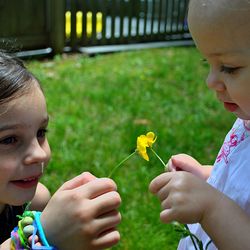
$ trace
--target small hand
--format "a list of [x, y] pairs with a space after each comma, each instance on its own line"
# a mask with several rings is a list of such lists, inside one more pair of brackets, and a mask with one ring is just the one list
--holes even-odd
[[168, 165], [168, 169], [170, 172], [179, 171], [184, 171], [189, 172], [202, 179], [206, 180], [210, 174], [212, 168], [210, 167], [212, 166], [207, 167], [201, 165], [197, 160], [190, 156], [186, 154], [178, 154], [173, 156], [172, 156], [168, 162], [167, 167]]
[[187, 172], [181, 171], [176, 172], [167, 172], [162, 174], [158, 176], [150, 183], [149, 190], [159, 198], [161, 203], [162, 211], [160, 215], [161, 220], [165, 223], [169, 223], [173, 221], [177, 221], [184, 224], [201, 222], [207, 210], [208, 209], [213, 206], [213, 202], [215, 202], [217, 196], [216, 195], [217, 191], [208, 184], [203, 180]]
[[49, 242], [61, 250], [88, 249], [102, 249], [110, 247], [119, 242], [120, 235], [116, 228], [116, 226], [120, 223], [121, 217], [117, 209], [120, 205], [121, 199], [116, 190], [117, 188], [115, 184], [111, 179], [105, 178], [97, 178], [89, 173], [84, 173], [81, 175], [76, 177], [62, 185], [60, 189], [53, 196], [41, 215], [41, 221]]

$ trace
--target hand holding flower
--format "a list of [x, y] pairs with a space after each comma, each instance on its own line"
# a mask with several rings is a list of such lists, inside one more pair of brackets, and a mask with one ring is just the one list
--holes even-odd
[[[149, 161], [149, 157], [146, 149], [150, 149], [163, 165], [166, 171], [167, 171], [170, 164], [171, 169], [176, 171], [170, 172], [166, 172], [160, 175], [153, 180], [150, 185], [149, 188], [152, 193], [158, 196], [161, 202], [161, 205], [163, 210], [160, 215], [162, 221], [166, 223], [172, 223], [177, 231], [181, 233], [184, 238], [190, 236], [195, 250], [203, 250], [203, 243], [193, 234], [189, 230], [186, 224], [182, 225], [177, 222], [178, 221], [182, 223], [193, 223], [201, 221], [205, 210], [207, 207], [207, 199], [200, 190], [207, 189], [212, 194], [213, 188], [209, 186], [206, 182], [187, 172], [182, 171], [176, 172], [179, 169], [174, 169], [171, 161], [166, 165], [157, 153], [153, 150], [152, 146], [155, 142], [157, 138], [153, 132], [149, 132], [145, 135], [140, 135], [137, 139], [137, 146], [134, 152], [119, 163], [112, 171], [109, 176], [110, 177], [120, 166], [137, 152], [141, 157], [147, 161]], [[206, 250], [211, 241], [205, 246], [205, 250]]]

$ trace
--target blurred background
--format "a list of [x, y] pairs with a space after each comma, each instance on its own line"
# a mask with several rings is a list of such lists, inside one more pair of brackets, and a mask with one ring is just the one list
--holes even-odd
[[2, 42], [10, 44], [14, 42], [17, 51], [27, 51], [18, 55], [47, 54], [54, 54], [66, 52], [84, 52], [90, 54], [104, 52], [153, 47], [160, 47], [178, 45], [189, 45], [192, 43], [190, 35], [188, 31], [186, 16], [188, 0], [77, 0], [41, 0], [37, 1], [25, 0], [0, 0], [0, 38]]

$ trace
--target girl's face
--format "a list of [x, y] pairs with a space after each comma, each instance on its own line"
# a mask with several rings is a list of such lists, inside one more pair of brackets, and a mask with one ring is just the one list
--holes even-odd
[[237, 7], [237, 0], [234, 7], [231, 9], [226, 6], [218, 6], [220, 1], [206, 1], [202, 4], [200, 0], [192, 0], [190, 4], [189, 15], [189, 27], [197, 47], [210, 65], [210, 71], [207, 78], [207, 84], [209, 88], [215, 92], [217, 97], [222, 103], [227, 111], [234, 113], [238, 117], [246, 120], [250, 119], [250, 20], [249, 22], [250, 9], [243, 9]]
[[35, 81], [29, 92], [7, 103], [0, 106], [0, 211], [4, 204], [19, 205], [31, 200], [34, 196], [38, 181], [43, 173], [43, 164], [46, 165], [50, 158], [50, 148], [46, 136], [46, 131], [48, 123], [48, 116], [46, 106], [45, 97]]

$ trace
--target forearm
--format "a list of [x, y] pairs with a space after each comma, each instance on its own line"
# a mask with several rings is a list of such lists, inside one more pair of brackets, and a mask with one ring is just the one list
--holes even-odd
[[228, 198], [223, 194], [218, 192], [218, 198], [213, 207], [211, 211], [207, 211], [208, 215], [204, 217], [201, 223], [202, 226], [219, 250], [233, 250], [248, 249], [250, 244], [249, 231], [250, 233], [250, 218], [235, 202]]
[[10, 250], [10, 239], [7, 240], [0, 245], [0, 249], [6, 250]]

